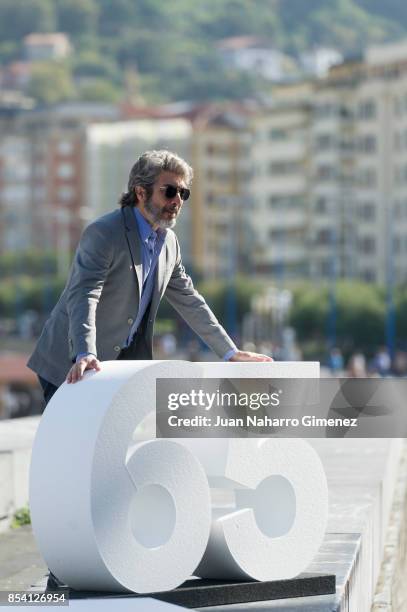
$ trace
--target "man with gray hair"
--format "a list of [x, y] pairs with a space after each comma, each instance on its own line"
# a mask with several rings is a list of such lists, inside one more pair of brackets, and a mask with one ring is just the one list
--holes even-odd
[[[271, 357], [238, 350], [207, 305], [204, 299], [195, 289], [182, 264], [178, 240], [172, 230], [184, 201], [189, 200], [192, 168], [176, 154], [166, 151], [147, 151], [137, 160], [130, 172], [127, 192], [120, 197], [120, 208], [97, 219], [86, 228], [79, 243], [66, 285], [44, 328], [28, 364], [38, 375], [47, 404], [62, 382], [77, 383], [87, 369], [99, 371], [103, 366], [101, 362], [114, 359], [152, 359], [153, 326], [160, 300], [164, 295], [190, 326], [220, 358], [236, 361], [269, 361]], [[50, 571], [46, 590], [54, 590], [62, 584]]]
[[176, 154], [163, 150], [146, 152], [137, 160], [130, 172], [127, 191], [120, 198], [120, 208], [95, 220], [84, 231], [77, 249], [66, 285], [45, 326], [28, 364], [38, 375], [47, 401], [64, 381], [76, 384], [87, 370], [100, 370], [102, 361], [116, 359], [152, 359], [153, 327], [160, 300], [164, 296], [192, 328], [220, 358], [233, 361], [269, 361], [270, 357], [239, 350], [219, 323], [201, 295], [196, 291], [182, 264], [179, 244], [173, 229], [184, 201], [188, 200], [193, 173], [191, 167]]

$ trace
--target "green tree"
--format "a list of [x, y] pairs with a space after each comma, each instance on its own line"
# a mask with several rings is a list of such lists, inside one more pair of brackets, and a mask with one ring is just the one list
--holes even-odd
[[[244, 315], [250, 311], [252, 296], [263, 293], [263, 285], [259, 282], [243, 276], [239, 276], [231, 283], [227, 283], [223, 280], [213, 280], [200, 282], [196, 282], [195, 285], [200, 293], [204, 296], [207, 302], [220, 321], [225, 321], [227, 316], [227, 295], [230, 290], [234, 291], [236, 303], [238, 321], [242, 321]], [[163, 300], [160, 306], [159, 315], [164, 319], [173, 319], [179, 317], [167, 301]]]
[[72, 64], [72, 69], [74, 78], [88, 76], [111, 80], [112, 81], [121, 81], [121, 74], [117, 67], [115, 61], [110, 58], [100, 54], [96, 50], [90, 51], [90, 50], [75, 54]]
[[[371, 355], [377, 346], [384, 343], [384, 329], [385, 310], [383, 293], [377, 286], [360, 282], [341, 282], [337, 285], [335, 294], [336, 306], [336, 327], [337, 343], [348, 353], [354, 350], [362, 350]], [[319, 288], [309, 285], [304, 285], [295, 289], [293, 293], [293, 304], [290, 315], [290, 323], [295, 328], [299, 342], [318, 342], [322, 345], [326, 344], [327, 338], [329, 307], [329, 294], [327, 288]]]
[[17, 300], [22, 311], [28, 309], [33, 310], [39, 313], [43, 313], [45, 309], [51, 309], [57, 301], [67, 279], [61, 279], [51, 275], [36, 277], [20, 276], [13, 278], [3, 279], [0, 288], [0, 316], [5, 317], [15, 317]]
[[361, 348], [368, 354], [372, 354], [378, 345], [383, 344], [385, 339], [385, 307], [383, 293], [378, 286], [361, 282], [344, 282], [338, 283], [337, 298], [337, 334], [342, 346], [347, 347], [351, 350]]
[[47, 32], [55, 30], [55, 13], [53, 3], [49, 0], [1, 0], [0, 5], [0, 41], [19, 41], [26, 35], [33, 32]]
[[0, 42], [0, 64], [6, 64], [10, 62], [18, 60], [20, 56], [20, 46], [17, 41], [7, 41], [3, 42]]
[[114, 3], [110, 0], [99, 0], [98, 4], [100, 12], [99, 24], [100, 34], [103, 36], [117, 36], [121, 34], [125, 24], [136, 24], [135, 14], [137, 9], [137, 4], [132, 0], [116, 0]]
[[69, 68], [65, 64], [58, 62], [39, 62], [34, 65], [28, 90], [28, 94], [40, 102], [46, 104], [53, 104], [60, 101], [72, 99], [75, 94], [75, 89], [72, 80]]
[[94, 0], [57, 0], [57, 15], [58, 29], [69, 34], [74, 38], [83, 35], [90, 34], [94, 35], [96, 32], [99, 12], [98, 5]]
[[[385, 3], [375, 0], [256, 0], [198, 0], [200, 2], [149, 0], [0, 0], [0, 61], [4, 63], [21, 58], [22, 38], [32, 32], [63, 31], [73, 38], [74, 54], [71, 60], [75, 77], [91, 76], [106, 80], [120, 87], [123, 81], [122, 72], [129, 65], [137, 69], [140, 79], [142, 94], [150, 103], [183, 99], [202, 100], [241, 98], [268, 91], [270, 84], [247, 72], [225, 69], [221, 62], [216, 44], [221, 39], [231, 36], [253, 36], [267, 39], [268, 44], [294, 54], [302, 50], [320, 45], [335, 46], [346, 53], [359, 51], [368, 44], [379, 41], [392, 41], [406, 35], [407, 8], [398, 0], [390, 0]], [[98, 85], [100, 98], [112, 98], [105, 86]], [[53, 92], [49, 92], [44, 96], [39, 93], [39, 98], [54, 99]], [[67, 78], [59, 74], [57, 84], [61, 89], [61, 78]], [[86, 87], [84, 95], [90, 95]]]
[[299, 341], [304, 341], [314, 339], [321, 340], [325, 337], [327, 328], [326, 323], [328, 311], [328, 291], [324, 288], [319, 288], [306, 284], [293, 289], [293, 302], [290, 314], [290, 324], [295, 328]]
[[91, 79], [88, 84], [81, 85], [79, 89], [79, 96], [81, 100], [96, 102], [116, 103], [122, 98], [123, 94], [122, 90], [117, 88], [115, 85], [104, 79]]

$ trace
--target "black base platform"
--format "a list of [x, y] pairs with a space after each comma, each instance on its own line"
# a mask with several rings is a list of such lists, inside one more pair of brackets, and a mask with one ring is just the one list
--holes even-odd
[[190, 579], [172, 591], [139, 595], [135, 594], [119, 594], [96, 592], [81, 592], [70, 589], [69, 596], [73, 599], [79, 599], [105, 596], [110, 597], [118, 596], [135, 597], [152, 597], [168, 603], [176, 604], [190, 609], [212, 606], [233, 604], [289, 598], [332, 594], [335, 593], [336, 582], [335, 575], [315, 574], [308, 574], [304, 573], [293, 579], [264, 582], [248, 581], [243, 582], [199, 579]]

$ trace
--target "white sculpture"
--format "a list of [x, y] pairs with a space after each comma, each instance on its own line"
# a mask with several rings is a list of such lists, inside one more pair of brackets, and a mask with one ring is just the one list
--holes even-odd
[[157, 378], [251, 377], [319, 376], [315, 364], [214, 364], [193, 364], [186, 362], [121, 362], [103, 362], [101, 372], [91, 373], [79, 384], [61, 386], [46, 409], [34, 444], [31, 469], [30, 500], [33, 529], [41, 552], [50, 569], [74, 589], [92, 590], [150, 592], [173, 589], [194, 574], [215, 578], [252, 578], [263, 580], [292, 577], [305, 569], [323, 540], [327, 515], [327, 492], [326, 481], [319, 458], [310, 446], [301, 440], [254, 439], [229, 441], [225, 439], [181, 440], [150, 439]]

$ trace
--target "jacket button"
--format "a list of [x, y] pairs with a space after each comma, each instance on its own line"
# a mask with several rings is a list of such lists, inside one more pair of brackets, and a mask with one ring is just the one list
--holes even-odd
[[116, 346], [118, 345], [114, 346], [114, 351], [116, 352], [120, 352], [121, 349], [120, 346]]
[[127, 321], [129, 325], [132, 325], [134, 321], [133, 320], [132, 318], [129, 318]]

